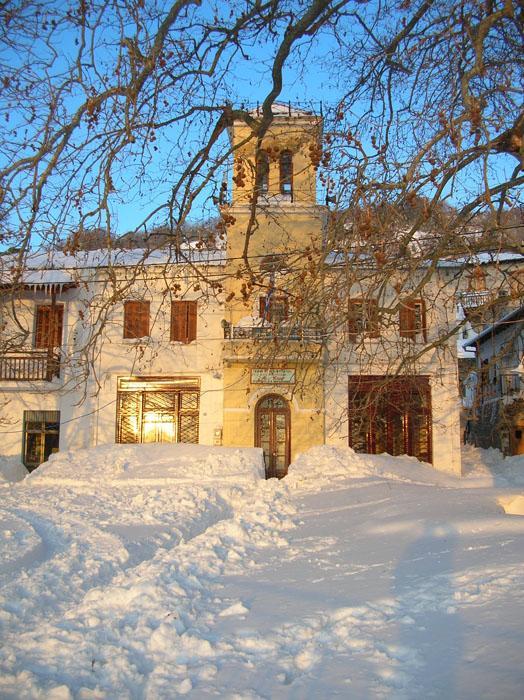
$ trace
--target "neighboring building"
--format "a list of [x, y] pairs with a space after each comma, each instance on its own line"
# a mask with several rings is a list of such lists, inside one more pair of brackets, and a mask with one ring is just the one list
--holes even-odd
[[398, 268], [383, 282], [380, 261], [325, 253], [326, 209], [317, 204], [315, 175], [322, 124], [317, 115], [276, 105], [273, 123], [259, 145], [245, 124], [235, 123], [230, 133], [235, 155], [231, 204], [222, 208], [222, 220], [227, 231], [226, 249], [200, 253], [193, 245], [176, 254], [135, 250], [108, 254], [97, 250], [74, 255], [33, 255], [22, 277], [13, 279], [8, 260], [0, 278], [3, 282], [1, 388], [3, 393], [2, 422], [3, 454], [21, 454], [28, 468], [34, 468], [57, 449], [65, 450], [111, 442], [186, 442], [263, 447], [268, 476], [282, 476], [298, 453], [318, 444], [351, 445], [356, 451], [410, 454], [442, 470], [460, 474], [459, 400], [455, 341], [448, 331], [455, 322], [455, 291], [441, 293], [454, 279], [445, 265], [428, 275], [426, 268], [408, 272]]
[[477, 359], [477, 382], [470, 436], [476, 445], [483, 447], [498, 447], [505, 455], [524, 454], [524, 306], [519, 306], [501, 317], [485, 328], [468, 343], [468, 347], [476, 349]]

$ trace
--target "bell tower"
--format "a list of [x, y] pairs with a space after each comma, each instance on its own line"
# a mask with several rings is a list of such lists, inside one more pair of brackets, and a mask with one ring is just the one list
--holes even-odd
[[227, 254], [225, 290], [223, 362], [224, 370], [224, 444], [262, 447], [267, 476], [283, 476], [297, 453], [324, 442], [322, 362], [322, 336], [316, 316], [315, 294], [321, 292], [323, 209], [316, 201], [316, 172], [320, 159], [321, 117], [279, 103], [272, 106], [273, 120], [261, 139], [257, 128], [263, 116], [255, 110], [251, 114], [252, 122], [237, 121], [231, 126], [230, 137], [234, 160], [231, 205], [221, 209], [227, 232]]
[[[256, 129], [236, 120], [229, 133], [234, 157], [231, 205], [222, 212], [227, 223], [228, 295], [231, 299], [228, 310], [233, 323], [246, 314], [245, 295], [242, 291], [242, 284], [247, 282], [255, 268], [259, 268], [265, 257], [272, 256], [281, 260], [283, 269], [286, 258], [297, 260], [304, 251], [311, 249], [320, 250], [322, 243], [322, 208], [316, 203], [316, 173], [320, 158], [320, 145], [322, 121], [318, 115], [277, 103], [273, 107], [273, 121], [259, 144]], [[261, 114], [255, 109], [251, 114], [256, 124], [261, 118]], [[244, 309], [238, 306], [240, 298]]]

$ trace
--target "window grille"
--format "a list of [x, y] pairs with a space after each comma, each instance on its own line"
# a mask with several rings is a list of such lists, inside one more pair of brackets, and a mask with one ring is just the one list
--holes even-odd
[[[117, 400], [117, 430], [116, 441], [120, 443], [175, 442], [198, 443], [199, 437], [199, 389], [192, 387], [164, 387], [168, 390], [155, 390], [155, 384], [153, 380], [150, 391], [146, 388], [139, 391], [119, 390]], [[131, 380], [120, 380], [120, 390], [124, 386], [132, 386]], [[145, 382], [139, 382], [143, 387]]]
[[349, 377], [348, 406], [348, 444], [357, 452], [376, 454], [384, 452], [394, 455], [408, 454], [426, 462], [432, 462], [431, 409], [430, 387], [427, 377], [405, 377], [392, 379], [384, 376]]

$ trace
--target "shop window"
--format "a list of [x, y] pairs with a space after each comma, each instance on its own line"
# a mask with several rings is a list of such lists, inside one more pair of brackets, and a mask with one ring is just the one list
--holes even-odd
[[170, 337], [171, 341], [177, 341], [187, 344], [196, 340], [197, 330], [197, 301], [173, 301], [171, 307], [171, 332]]
[[23, 430], [23, 462], [29, 471], [31, 471], [47, 460], [51, 454], [58, 452], [59, 447], [60, 415], [60, 411], [24, 411]]
[[60, 347], [62, 343], [63, 323], [63, 313], [64, 309], [63, 305], [40, 305], [36, 307], [35, 332], [34, 348], [47, 349], [50, 347]]
[[426, 462], [432, 462], [431, 412], [430, 389], [428, 378], [409, 376], [398, 378], [391, 378], [384, 376], [359, 376], [349, 378], [348, 409], [349, 428], [348, 437], [349, 445], [357, 452], [376, 454], [386, 452], [392, 455], [408, 454]]
[[350, 299], [348, 309], [348, 333], [350, 342], [355, 342], [358, 336], [366, 336], [372, 338], [378, 338], [380, 334], [378, 307], [377, 301], [373, 299]]
[[269, 173], [270, 163], [268, 154], [264, 151], [260, 151], [257, 158], [256, 165], [256, 189], [259, 194], [264, 194], [268, 192], [269, 188]]
[[293, 161], [292, 152], [286, 150], [281, 153], [279, 162], [280, 178], [280, 191], [282, 195], [292, 196], [293, 190]]
[[400, 302], [399, 317], [399, 331], [401, 336], [415, 340], [419, 335], [427, 343], [426, 311], [424, 302], [421, 300], [406, 300]]
[[260, 297], [259, 302], [259, 317], [270, 323], [278, 324], [288, 319], [289, 313], [289, 308], [288, 299], [286, 296], [270, 294], [270, 295]]
[[117, 419], [116, 442], [121, 443], [151, 443], [156, 442], [181, 443], [199, 443], [199, 405], [200, 391], [197, 379], [167, 378], [162, 380], [120, 379], [117, 401]]
[[126, 339], [136, 339], [149, 336], [150, 304], [148, 301], [126, 301], [124, 304], [124, 326], [123, 337]]

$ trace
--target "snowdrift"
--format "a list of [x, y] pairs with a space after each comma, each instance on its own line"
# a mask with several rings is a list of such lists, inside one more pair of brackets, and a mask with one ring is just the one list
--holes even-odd
[[463, 472], [469, 483], [470, 487], [474, 485], [483, 487], [500, 486], [524, 486], [524, 455], [511, 456], [505, 458], [499, 450], [494, 448], [484, 449], [477, 448], [466, 444], [462, 450], [462, 456]]
[[356, 453], [349, 447], [320, 446], [303, 453], [291, 464], [286, 482], [290, 487], [318, 491], [331, 483], [345, 480], [372, 477], [424, 485], [433, 485], [448, 488], [475, 488], [524, 486], [524, 455], [505, 458], [497, 449], [484, 450], [467, 446], [463, 453], [463, 463], [464, 477], [461, 478], [435, 470], [430, 464], [422, 463], [415, 458], [407, 456], [393, 457], [387, 454], [375, 455]]
[[28, 471], [18, 458], [14, 457], [2, 457], [0, 459], [0, 483], [12, 483], [20, 481], [26, 477], [28, 473]]
[[291, 464], [286, 482], [292, 488], [305, 488], [309, 490], [321, 491], [323, 487], [335, 482], [353, 478], [375, 477], [411, 483], [456, 487], [461, 484], [459, 478], [437, 471], [430, 465], [419, 462], [416, 458], [407, 456], [395, 457], [386, 454], [376, 455], [355, 453], [353, 449], [330, 446], [318, 446], [302, 454]]
[[145, 482], [159, 484], [172, 482], [204, 484], [210, 482], [252, 483], [265, 477], [262, 449], [256, 448], [213, 447], [189, 444], [162, 444], [130, 445], [114, 444], [74, 451], [65, 451], [52, 455], [48, 462], [43, 464], [28, 477], [32, 481], [76, 485], [80, 483], [113, 484], [140, 483]]

